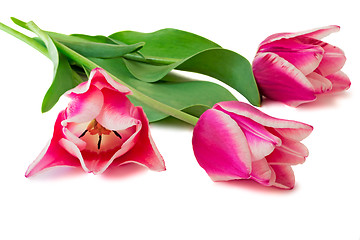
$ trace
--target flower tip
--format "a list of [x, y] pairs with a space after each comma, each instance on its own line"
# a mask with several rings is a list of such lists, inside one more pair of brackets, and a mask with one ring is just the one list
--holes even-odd
[[310, 129], [310, 132], [312, 132], [314, 128], [312, 125], [308, 125]]
[[346, 86], [344, 90], [348, 90], [351, 86], [351, 82], [349, 81], [348, 85]]
[[31, 171], [32, 170], [28, 170], [26, 171], [24, 176], [27, 178], [31, 177], [33, 174]]

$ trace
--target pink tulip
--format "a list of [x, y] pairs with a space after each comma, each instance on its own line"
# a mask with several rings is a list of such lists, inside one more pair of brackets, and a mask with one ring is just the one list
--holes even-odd
[[337, 92], [345, 90], [349, 88], [351, 83], [348, 77], [341, 70], [346, 60], [343, 51], [336, 47], [322, 41], [320, 39], [334, 32], [339, 31], [340, 27], [336, 26], [330, 26], [303, 32], [295, 33], [282, 33], [271, 35], [261, 43], [253, 62], [253, 72], [261, 93], [267, 98], [283, 102], [294, 107], [306, 102], [310, 102], [316, 100], [316, 95], [328, 92]]
[[309, 125], [294, 121], [278, 119], [267, 115], [247, 104], [235, 101], [218, 103], [211, 109], [202, 114], [194, 129], [193, 136], [193, 148], [195, 156], [199, 164], [207, 173], [213, 181], [225, 181], [239, 179], [252, 179], [264, 185], [288, 189], [293, 189], [295, 182], [295, 178], [291, 165], [303, 163], [308, 155], [308, 150], [300, 141], [305, 138], [311, 133], [313, 128]]
[[91, 73], [89, 80], [68, 91], [66, 95], [72, 99], [67, 108], [60, 112], [55, 123], [53, 136], [51, 140], [37, 158], [29, 167], [25, 175], [29, 177], [44, 169], [56, 166], [63, 166], [82, 167], [84, 171], [99, 174], [103, 173], [107, 168], [114, 167], [130, 162], [134, 162], [145, 166], [152, 170], [159, 171], [165, 170], [164, 162], [154, 143], [150, 134], [148, 121], [141, 107], [135, 107], [125, 95], [132, 93], [129, 89], [115, 81], [102, 69], [94, 69]]

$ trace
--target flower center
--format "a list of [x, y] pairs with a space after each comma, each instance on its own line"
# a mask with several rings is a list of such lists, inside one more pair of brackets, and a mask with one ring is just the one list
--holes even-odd
[[115, 135], [117, 137], [121, 139], [122, 139], [121, 135], [116, 131], [107, 129], [97, 122], [96, 119], [93, 119], [88, 125], [86, 129], [79, 137], [80, 138], [84, 136], [88, 131], [90, 135], [94, 135], [98, 134], [98, 141], [97, 145], [98, 151], [101, 147], [102, 135], [109, 135], [113, 132]]

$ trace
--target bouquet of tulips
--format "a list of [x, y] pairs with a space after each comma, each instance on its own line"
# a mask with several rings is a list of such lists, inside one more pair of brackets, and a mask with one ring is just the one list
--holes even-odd
[[[122, 31], [107, 36], [76, 34], [67, 35], [43, 30], [34, 23], [12, 18], [13, 23], [33, 33], [33, 38], [0, 23], [0, 29], [23, 41], [50, 59], [54, 65], [54, 78], [42, 102], [42, 112], [49, 111], [63, 94], [70, 98], [68, 106], [58, 114], [52, 138], [28, 169], [25, 176], [30, 177], [48, 168], [58, 166], [80, 167], [86, 172], [100, 174], [107, 170], [132, 161], [156, 171], [165, 171], [165, 163], [151, 136], [149, 124], [171, 116], [194, 126], [192, 143], [195, 156], [199, 164], [215, 182], [242, 179], [251, 179], [263, 185], [289, 189], [294, 187], [295, 179], [291, 165], [303, 163], [308, 155], [308, 149], [300, 142], [313, 131], [312, 126], [300, 122], [272, 117], [259, 110], [263, 96], [268, 101], [280, 101], [293, 107], [316, 100], [316, 95], [347, 90], [350, 86], [350, 80], [341, 70], [346, 60], [342, 50], [319, 39], [339, 30], [339, 26], [330, 26], [297, 33], [282, 33], [271, 35], [261, 43], [252, 64], [246, 58], [211, 41], [195, 34], [175, 29], [164, 29], [150, 33]], [[189, 71], [206, 75], [217, 79], [242, 94], [250, 103], [239, 102], [226, 88], [213, 82], [190, 80], [179, 74], [174, 74], [173, 70]]]

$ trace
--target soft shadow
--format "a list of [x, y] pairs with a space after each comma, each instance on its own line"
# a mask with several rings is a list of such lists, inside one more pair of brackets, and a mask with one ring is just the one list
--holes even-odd
[[274, 187], [265, 186], [260, 184], [255, 181], [248, 179], [245, 179], [241, 180], [233, 180], [225, 182], [216, 182], [216, 184], [220, 184], [231, 188], [239, 188], [244, 189], [255, 192], [263, 193], [280, 194], [284, 195], [285, 194], [290, 194], [294, 192], [298, 188], [295, 184], [295, 186], [292, 190], [282, 189]]
[[344, 99], [351, 98], [351, 92], [350, 92], [342, 91], [344, 92], [334, 93], [327, 93], [319, 95], [317, 95], [317, 99], [315, 101], [307, 103], [302, 104], [299, 106], [297, 107], [300, 109], [304, 109], [315, 110], [323, 108], [330, 108], [335, 107], [340, 99]]
[[132, 163], [125, 163], [127, 164], [120, 165], [120, 166], [107, 169], [101, 176], [102, 177], [106, 179], [117, 179], [115, 180], [122, 179], [132, 177], [143, 173], [147, 171], [148, 169], [138, 164]]
[[[326, 108], [330, 108], [335, 107], [340, 99], [344, 99], [351, 98], [351, 92], [343, 91], [344, 92], [332, 93], [326, 93], [319, 95], [315, 96], [318, 98], [312, 102], [304, 103], [295, 108], [299, 109], [305, 109], [314, 110]], [[266, 98], [264, 97], [262, 101], [262, 107], [266, 106], [269, 107], [274, 106], [285, 105], [284, 103]]]
[[45, 181], [51, 180], [68, 179], [78, 177], [83, 175], [86, 174], [83, 170], [82, 168], [69, 167], [65, 166], [56, 166], [58, 167], [54, 167], [46, 169], [30, 177], [29, 179], [33, 181], [40, 181], [47, 180]]

